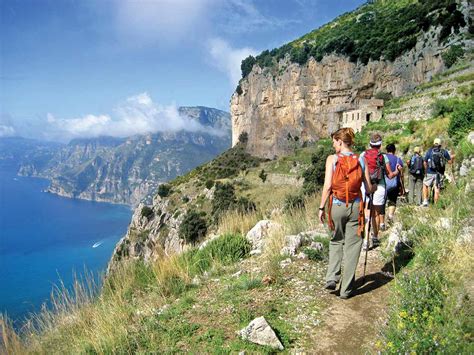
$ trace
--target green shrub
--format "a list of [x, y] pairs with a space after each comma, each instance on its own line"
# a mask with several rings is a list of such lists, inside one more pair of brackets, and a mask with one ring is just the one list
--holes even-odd
[[160, 184], [157, 192], [159, 196], [163, 198], [169, 196], [171, 192], [171, 186], [167, 184]]
[[410, 120], [406, 125], [406, 131], [410, 134], [414, 134], [417, 129], [419, 125], [419, 122], [415, 120]]
[[184, 239], [188, 243], [194, 243], [199, 240], [206, 235], [207, 231], [207, 223], [205, 219], [198, 212], [193, 210], [189, 210], [186, 214], [179, 228], [179, 233], [180, 237]]
[[245, 197], [241, 197], [236, 200], [235, 205], [234, 207], [233, 205], [233, 209], [236, 209], [239, 213], [244, 214], [256, 211], [256, 206], [254, 202]]
[[454, 137], [460, 137], [465, 134], [474, 129], [474, 99], [472, 96], [471, 99], [465, 102], [459, 103], [455, 106], [454, 111], [451, 117], [448, 128], [448, 132], [449, 136]]
[[236, 91], [237, 94], [240, 95], [244, 92], [243, 91], [240, 84], [238, 84], [235, 91]]
[[207, 189], [211, 189], [214, 185], [214, 180], [210, 179], [206, 181], [205, 186]]
[[259, 177], [264, 184], [267, 178], [267, 174], [266, 174], [264, 169], [262, 169], [259, 174]]
[[284, 211], [289, 212], [294, 211], [292, 210], [304, 208], [305, 204], [305, 199], [303, 194], [300, 194], [296, 195], [287, 195], [284, 202]]
[[325, 168], [326, 160], [329, 155], [334, 153], [333, 149], [328, 140], [328, 142], [321, 144], [316, 148], [316, 152], [312, 155], [311, 160], [311, 166], [303, 172], [303, 176], [304, 180], [303, 185], [303, 191], [306, 195], [311, 194], [318, 190], [324, 183]]
[[240, 133], [238, 139], [240, 143], [246, 144], [248, 141], [248, 133], [244, 131]]
[[392, 94], [389, 92], [383, 91], [381, 91], [377, 93], [376, 92], [375, 97], [377, 99], [381, 99], [385, 101], [383, 102], [389, 101], [393, 98]]
[[143, 206], [142, 210], [141, 211], [141, 215], [142, 217], [146, 217], [149, 220], [153, 218], [154, 214], [153, 209], [148, 206]]
[[242, 213], [246, 213], [251, 212], [256, 210], [256, 206], [255, 203], [244, 197], [236, 198], [234, 186], [228, 183], [217, 183], [216, 188], [212, 202], [212, 215], [214, 224], [217, 224], [221, 215], [225, 212], [231, 210], [236, 210]]
[[438, 99], [433, 103], [432, 108], [432, 117], [434, 118], [438, 117], [445, 116], [448, 114], [453, 112], [456, 106], [460, 103], [459, 99], [455, 98], [450, 98], [446, 99]]
[[442, 57], [445, 64], [447, 68], [449, 68], [456, 63], [458, 59], [462, 57], [464, 55], [464, 51], [461, 45], [452, 45], [447, 51], [442, 54]]
[[189, 266], [191, 275], [199, 274], [210, 269], [215, 262], [219, 263], [223, 265], [229, 265], [247, 257], [251, 249], [251, 245], [246, 238], [240, 235], [226, 234], [215, 239], [210, 242], [202, 249], [194, 249], [188, 252], [184, 253], [182, 257]]

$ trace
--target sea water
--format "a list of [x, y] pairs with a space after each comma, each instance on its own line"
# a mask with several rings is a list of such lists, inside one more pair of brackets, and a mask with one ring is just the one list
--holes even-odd
[[46, 179], [20, 177], [16, 176], [16, 166], [0, 166], [0, 312], [5, 313], [18, 325], [32, 312], [38, 312], [44, 302], [48, 301], [54, 286], [63, 282], [67, 288], [73, 284], [74, 275], [79, 278], [87, 271], [97, 275], [104, 271], [117, 242], [125, 233], [133, 212], [126, 206], [64, 198], [42, 191], [49, 185]]

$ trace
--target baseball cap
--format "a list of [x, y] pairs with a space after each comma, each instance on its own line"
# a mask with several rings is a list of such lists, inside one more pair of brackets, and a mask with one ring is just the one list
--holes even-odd
[[421, 151], [420, 147], [419, 146], [415, 146], [417, 147], [414, 147], [414, 152], [416, 153], [420, 153]]
[[437, 145], [441, 145], [441, 139], [439, 138], [435, 138], [434, 143], [432, 144]]

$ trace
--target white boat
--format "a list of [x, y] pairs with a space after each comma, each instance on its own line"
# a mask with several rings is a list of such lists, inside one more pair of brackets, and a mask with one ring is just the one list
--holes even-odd
[[101, 241], [94, 243], [92, 247], [95, 248], [99, 247], [103, 242]]

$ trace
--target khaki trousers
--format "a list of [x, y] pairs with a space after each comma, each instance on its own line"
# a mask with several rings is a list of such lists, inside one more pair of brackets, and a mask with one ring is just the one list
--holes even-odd
[[353, 290], [355, 278], [355, 273], [361, 250], [362, 242], [362, 238], [357, 235], [359, 207], [359, 202], [351, 202], [347, 208], [345, 204], [334, 203], [331, 210], [332, 217], [335, 227], [329, 246], [329, 264], [326, 277], [326, 281], [339, 281], [341, 274], [341, 268], [343, 264], [343, 271], [340, 286], [340, 295], [347, 295]]

